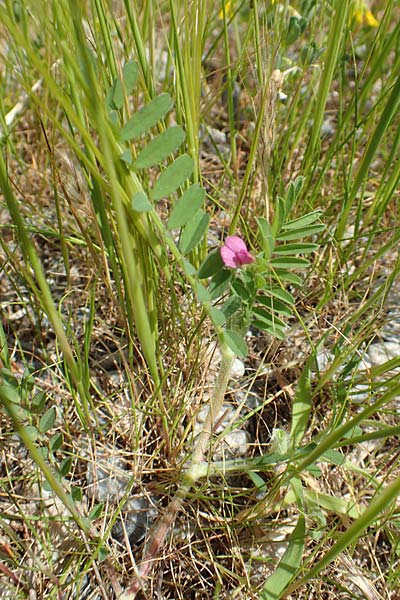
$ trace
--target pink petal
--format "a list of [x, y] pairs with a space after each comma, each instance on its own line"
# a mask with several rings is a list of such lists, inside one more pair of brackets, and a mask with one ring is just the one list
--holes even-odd
[[241, 251], [237, 253], [236, 254], [236, 261], [241, 265], [253, 263], [255, 259], [246, 249], [245, 251]]
[[252, 263], [255, 260], [248, 251], [245, 243], [239, 236], [227, 236], [224, 246], [220, 250], [221, 257], [225, 265], [232, 268], [237, 268], [243, 265]]
[[242, 251], [246, 251], [247, 253], [247, 248], [245, 243], [240, 237], [236, 236], [228, 236], [225, 241], [225, 246], [226, 246], [235, 253], [241, 252]]
[[234, 252], [226, 246], [224, 246], [220, 248], [220, 253], [223, 263], [227, 266], [232, 268], [236, 268], [238, 266], [235, 259], [236, 257], [235, 252]]

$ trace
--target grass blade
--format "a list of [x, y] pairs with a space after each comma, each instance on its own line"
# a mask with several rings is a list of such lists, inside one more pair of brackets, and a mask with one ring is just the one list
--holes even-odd
[[305, 534], [305, 520], [303, 515], [300, 515], [297, 523], [290, 537], [289, 545], [278, 565], [276, 571], [269, 577], [264, 585], [263, 589], [259, 596], [259, 600], [280, 600], [288, 586], [299, 570], [304, 550]]

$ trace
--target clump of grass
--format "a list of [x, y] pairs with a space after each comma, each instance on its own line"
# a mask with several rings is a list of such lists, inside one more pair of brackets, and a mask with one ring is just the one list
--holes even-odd
[[[231, 3], [144, 2], [140, 9], [133, 3], [30, 2], [22, 0], [0, 6], [2, 34], [0, 183], [2, 320], [0, 325], [2, 473], [1, 573], [5, 581], [4, 597], [28, 597], [30, 588], [49, 598], [97, 593], [106, 598], [154, 597], [273, 598], [354, 593], [354, 586], [387, 597], [396, 591], [399, 476], [397, 453], [398, 355], [371, 365], [367, 361], [368, 348], [378, 343], [387, 308], [397, 310], [399, 226], [396, 209], [399, 174], [397, 108], [399, 103], [397, 3], [320, 1]], [[240, 383], [245, 398], [257, 392], [257, 403], [217, 435], [220, 408], [235, 390], [230, 378], [234, 357], [246, 360], [246, 375]], [[123, 459], [126, 487], [117, 499], [109, 493], [105, 503], [93, 494], [90, 478], [105, 456]], [[159, 517], [142, 538], [129, 534], [126, 508], [133, 492], [157, 506]], [[235, 429], [247, 427], [252, 439], [246, 457], [214, 460], [215, 445]], [[224, 269], [219, 249], [227, 235], [239, 235], [248, 242], [247, 268]], [[215, 340], [223, 356], [215, 379], [204, 373], [204, 354]], [[197, 410], [208, 401], [209, 411], [199, 436], [193, 440]], [[204, 140], [202, 131], [215, 138], [217, 129], [223, 142]], [[122, 536], [115, 535], [117, 520], [122, 522]], [[360, 578], [346, 583], [353, 568]]]

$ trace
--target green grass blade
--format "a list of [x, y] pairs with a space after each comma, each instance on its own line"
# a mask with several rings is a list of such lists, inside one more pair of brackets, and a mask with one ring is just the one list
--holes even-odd
[[363, 184], [366, 181], [371, 163], [386, 133], [395, 114], [397, 114], [400, 101], [400, 76], [397, 76], [396, 80], [378, 123], [373, 133], [370, 137], [352, 186], [342, 212], [337, 226], [336, 233], [337, 239], [341, 239], [344, 235], [347, 222], [348, 215], [354, 200]]
[[290, 437], [294, 448], [298, 448], [301, 444], [307, 428], [312, 406], [311, 372], [311, 369], [315, 358], [311, 355], [304, 366], [298, 382], [292, 409], [292, 419]]
[[297, 523], [290, 537], [289, 545], [278, 565], [276, 571], [269, 577], [264, 585], [263, 589], [259, 596], [259, 600], [280, 600], [288, 586], [297, 573], [300, 567], [304, 550], [305, 536], [305, 519], [303, 515], [300, 515]]
[[376, 494], [369, 505], [358, 519], [345, 531], [328, 551], [310, 570], [307, 574], [288, 588], [287, 593], [289, 594], [300, 588], [316, 576], [341, 553], [353, 543], [360, 538], [367, 528], [371, 525], [383, 514], [388, 511], [392, 504], [400, 494], [400, 477], [393, 481]]
[[10, 187], [7, 173], [2, 154], [0, 154], [0, 187], [3, 193], [11, 216], [15, 224], [18, 234], [22, 251], [27, 265], [31, 266], [35, 276], [37, 284], [30, 278], [29, 283], [36, 296], [40, 300], [45, 311], [53, 327], [63, 354], [64, 359], [80, 397], [82, 404], [82, 408], [76, 405], [77, 410], [84, 426], [89, 428], [91, 421], [89, 414], [89, 390], [84, 388], [81, 378], [81, 370], [79, 366], [79, 360], [75, 359], [73, 351], [68, 341], [61, 318], [54, 304], [47, 280], [34, 246], [28, 234], [17, 202]]
[[326, 104], [329, 92], [331, 87], [341, 48], [342, 48], [344, 35], [346, 31], [350, 6], [351, 2], [348, 0], [337, 0], [334, 4], [334, 11], [328, 35], [328, 41], [325, 56], [325, 62], [318, 90], [310, 139], [306, 152], [304, 162], [305, 163], [304, 172], [308, 172], [310, 163], [315, 161], [319, 151], [321, 126], [324, 118]]

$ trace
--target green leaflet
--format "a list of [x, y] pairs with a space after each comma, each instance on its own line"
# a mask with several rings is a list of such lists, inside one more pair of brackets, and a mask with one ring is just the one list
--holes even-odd
[[185, 139], [185, 134], [183, 130], [180, 126], [176, 125], [168, 129], [158, 136], [152, 139], [149, 143], [139, 154], [134, 164], [135, 168], [140, 169], [148, 168], [159, 164], [165, 160], [178, 149]]
[[211, 301], [210, 295], [208, 291], [201, 283], [197, 282], [195, 289], [196, 295], [198, 299], [201, 304], [206, 304]]
[[66, 477], [70, 471], [72, 464], [72, 459], [71, 457], [67, 457], [61, 461], [59, 468], [59, 473], [62, 477]]
[[203, 202], [206, 191], [197, 184], [194, 184], [184, 192], [184, 193], [177, 201], [168, 220], [168, 229], [175, 229], [183, 226], [190, 221], [190, 220], [200, 208]]
[[307, 259], [293, 257], [289, 256], [281, 257], [271, 259], [270, 263], [274, 268], [289, 269], [302, 269], [308, 267], [310, 263]]
[[237, 296], [232, 296], [226, 300], [221, 309], [224, 314], [226, 319], [227, 319], [231, 317], [241, 308], [242, 304], [241, 299]]
[[262, 241], [262, 244], [266, 258], [269, 259], [274, 249], [275, 241], [273, 234], [272, 229], [267, 219], [263, 217], [256, 218], [256, 219]]
[[224, 267], [219, 248], [209, 254], [205, 259], [199, 269], [198, 276], [201, 279], [205, 279], [214, 275]]
[[274, 287], [267, 290], [268, 294], [277, 298], [287, 303], [288, 304], [293, 306], [295, 302], [295, 300], [292, 294], [286, 290], [279, 287]]
[[131, 203], [132, 209], [137, 212], [150, 212], [153, 208], [152, 204], [149, 201], [145, 193], [143, 192], [137, 192], [133, 197]]
[[173, 101], [171, 97], [167, 92], [156, 97], [150, 102], [133, 115], [123, 127], [121, 131], [121, 140], [126, 141], [137, 138], [144, 133], [148, 132], [153, 127], [166, 116], [166, 114], [173, 108]]
[[222, 326], [225, 322], [226, 318], [224, 312], [219, 309], [215, 307], [211, 307], [209, 310], [209, 315], [214, 325], [218, 326]]
[[42, 415], [40, 419], [39, 426], [39, 431], [43, 434], [50, 430], [53, 426], [55, 422], [56, 418], [56, 410], [54, 406], [50, 408]]
[[272, 336], [278, 339], [282, 340], [286, 338], [286, 330], [280, 326], [272, 322], [270, 324], [266, 321], [258, 319], [253, 319], [252, 324], [255, 327], [270, 334]]
[[305, 433], [312, 405], [311, 374], [311, 368], [314, 361], [314, 357], [312, 354], [308, 359], [304, 367], [301, 375], [299, 379], [293, 403], [292, 414], [292, 421], [290, 435], [291, 440], [294, 448], [298, 448], [301, 444], [303, 437]]
[[133, 159], [132, 157], [132, 153], [130, 149], [126, 149], [120, 156], [121, 161], [129, 168], [132, 164]]
[[[220, 269], [212, 278], [209, 288], [210, 296], [214, 300], [222, 296], [227, 289], [231, 280], [232, 275], [231, 272], [226, 269]], [[240, 302], [240, 298], [236, 296], [232, 296], [232, 298], [237, 298]]]
[[303, 281], [301, 277], [300, 277], [296, 274], [286, 270], [287, 269], [275, 269], [274, 273], [279, 281], [286, 281], [296, 286], [300, 286], [301, 285]]
[[274, 252], [275, 255], [295, 255], [299, 253], [307, 253], [312, 252], [318, 249], [319, 245], [312, 243], [298, 243], [296, 244], [288, 244], [282, 245], [275, 247]]
[[[320, 491], [317, 492], [307, 488], [303, 488], [303, 494], [305, 503], [309, 505], [314, 505], [321, 509], [332, 513], [345, 515], [350, 518], [355, 519], [359, 517], [362, 511], [361, 507], [356, 503], [354, 499], [346, 500], [335, 496], [331, 496]], [[285, 505], [296, 503], [296, 497], [293, 491], [293, 489], [289, 488], [284, 500]]]
[[208, 226], [209, 220], [209, 215], [200, 210], [199, 210], [191, 220], [185, 227], [182, 233], [179, 246], [183, 254], [186, 255], [190, 253], [200, 242]]
[[114, 81], [107, 98], [107, 104], [110, 108], [119, 110], [123, 107], [124, 99], [124, 88], [127, 95], [131, 94], [136, 84], [138, 73], [138, 65], [133, 61], [128, 61], [123, 68], [123, 86], [119, 78]]
[[279, 241], [297, 240], [309, 236], [311, 236], [324, 230], [325, 226], [322, 224], [314, 224], [316, 225], [311, 225], [297, 229], [288, 229], [282, 232], [275, 238]]
[[301, 229], [321, 218], [322, 214], [322, 211], [316, 210], [301, 217], [287, 222], [283, 224], [282, 228], [283, 230], [294, 229]]
[[176, 159], [173, 163], [162, 172], [155, 184], [151, 193], [151, 198], [155, 201], [161, 200], [161, 199], [170, 195], [180, 187], [191, 174], [193, 170], [193, 159], [186, 154], [184, 154]]
[[285, 327], [285, 323], [279, 318], [275, 315], [269, 311], [263, 308], [264, 307], [255, 306], [253, 310], [255, 316], [257, 320], [265, 321], [269, 325], [274, 325], [283, 328]]
[[247, 355], [247, 346], [241, 335], [234, 331], [230, 330], [226, 330], [223, 334], [223, 340], [236, 355], [244, 359]]
[[[291, 317], [293, 313], [286, 303], [276, 298], [272, 298], [268, 296], [257, 296], [257, 302], [262, 305], [274, 312], [281, 314], [288, 317]], [[268, 294], [268, 289], [267, 292]]]

